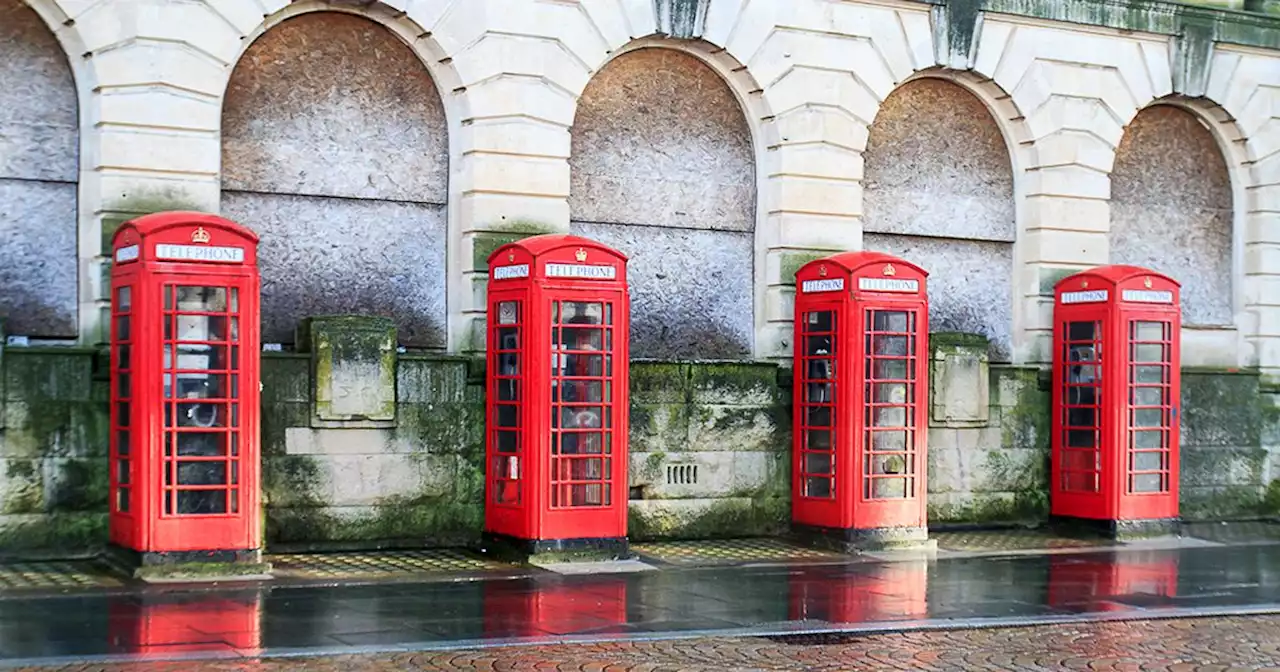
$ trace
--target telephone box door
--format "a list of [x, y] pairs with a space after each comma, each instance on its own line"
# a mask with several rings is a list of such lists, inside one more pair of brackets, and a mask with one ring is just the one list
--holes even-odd
[[1055, 378], [1058, 382], [1053, 392], [1056, 414], [1052, 423], [1058, 427], [1054, 439], [1061, 449], [1052, 452], [1051, 466], [1055, 477], [1054, 514], [1104, 517], [1108, 507], [1109, 492], [1103, 467], [1106, 430], [1104, 426], [1105, 405], [1112, 402], [1105, 386], [1103, 359], [1115, 355], [1104, 348], [1105, 335], [1109, 320], [1104, 308], [1080, 311], [1058, 321], [1059, 363]]
[[615, 501], [625, 505], [626, 495], [620, 489], [626, 467], [616, 442], [627, 440], [616, 431], [617, 402], [624, 397], [618, 388], [616, 320], [621, 302], [619, 295], [606, 292], [593, 295], [577, 294], [570, 300], [552, 296], [548, 305], [552, 378], [549, 393], [551, 426], [546, 529], [552, 538], [592, 537], [605, 536], [617, 528]]
[[[253, 280], [239, 276], [220, 277], [161, 274], [149, 288], [159, 294], [155, 328], [161, 336], [160, 368], [163, 387], [162, 406], [163, 423], [156, 479], [163, 487], [152, 490], [151, 510], [159, 512], [154, 533], [166, 548], [253, 548], [258, 540], [245, 538], [249, 528], [243, 524], [243, 515], [257, 515], [257, 477], [252, 455], [248, 455], [246, 437], [257, 435], [256, 414], [246, 411], [246, 402], [254, 403], [256, 390], [247, 391], [241, 381], [257, 380], [256, 370], [246, 375], [246, 364], [253, 366], [256, 358], [245, 356], [257, 350], [253, 329], [245, 329], [244, 316], [258, 315]], [[197, 527], [190, 524], [194, 518], [201, 522]]]
[[925, 494], [923, 473], [925, 468], [923, 450], [927, 437], [921, 423], [927, 384], [926, 359], [921, 348], [921, 335], [927, 328], [927, 315], [921, 306], [866, 306], [861, 312], [861, 333], [865, 334], [862, 367], [864, 378], [862, 390], [855, 390], [855, 397], [864, 409], [859, 440], [862, 446], [859, 479], [858, 506], [855, 510], [855, 525], [860, 528], [881, 528], [922, 525]]
[[526, 534], [532, 525], [532, 508], [529, 502], [534, 496], [529, 484], [537, 478], [538, 464], [527, 455], [526, 442], [530, 429], [527, 414], [530, 401], [526, 379], [530, 366], [523, 343], [536, 331], [528, 321], [527, 291], [498, 291], [490, 294], [489, 310], [490, 322], [488, 349], [489, 357], [488, 403], [489, 452], [486, 530], [514, 536]]
[[[797, 347], [799, 355], [795, 374], [800, 393], [795, 413], [797, 455], [795, 461], [793, 516], [797, 522], [834, 528], [849, 527], [852, 523], [850, 510], [842, 505], [838, 493], [841, 488], [850, 489], [843, 481], [853, 478], [848, 465], [851, 461], [848, 441], [850, 417], [840, 411], [840, 399], [847, 393], [837, 375], [850, 376], [851, 372], [838, 365], [838, 353], [844, 328], [843, 312], [838, 302], [826, 301], [806, 305], [797, 316]], [[838, 453], [837, 446], [843, 446], [845, 451]]]
[[1125, 496], [1121, 498], [1120, 519], [1152, 519], [1169, 518], [1177, 515], [1176, 502], [1168, 497], [1177, 486], [1175, 475], [1179, 473], [1178, 464], [1179, 427], [1175, 394], [1179, 387], [1177, 323], [1167, 314], [1127, 314], [1122, 325], [1128, 336], [1127, 351], [1122, 354], [1126, 362], [1126, 400], [1128, 407], [1118, 451], [1127, 449], [1127, 455], [1120, 461], [1123, 480], [1120, 487]]

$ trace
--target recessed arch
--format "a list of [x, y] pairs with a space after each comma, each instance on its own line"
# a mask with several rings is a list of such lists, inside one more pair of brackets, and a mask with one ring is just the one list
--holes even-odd
[[6, 205], [0, 220], [0, 287], [0, 317], [9, 333], [48, 338], [77, 338], [80, 288], [78, 193], [80, 142], [80, 104], [73, 68], [61, 44], [40, 13], [20, 0], [0, 0], [0, 111], [0, 201]]
[[1186, 326], [1233, 326], [1237, 260], [1235, 199], [1232, 175], [1219, 138], [1205, 120], [1186, 106], [1162, 101], [1144, 108], [1129, 122], [1117, 149], [1111, 177], [1111, 224], [1109, 235], [1111, 262], [1149, 267], [1170, 275], [1182, 283], [1183, 319]]
[[374, 314], [396, 319], [402, 344], [427, 348], [446, 348], [446, 252], [449, 191], [449, 121], [438, 86], [420, 57], [402, 37], [382, 23], [354, 12], [298, 11], [271, 23], [243, 53], [228, 81], [222, 112], [222, 212], [258, 231], [262, 237], [263, 337], [268, 341], [291, 342], [297, 322], [308, 315], [343, 313]]
[[753, 128], [742, 102], [752, 95], [741, 93], [719, 69], [715, 50], [672, 49], [644, 39], [622, 50], [600, 69], [582, 91], [571, 132], [571, 229], [621, 249], [631, 257], [632, 309], [632, 353], [639, 357], [682, 358], [750, 358], [753, 353], [757, 309], [758, 128]]
[[926, 70], [902, 83], [881, 105], [870, 128], [864, 158], [863, 201], [864, 248], [895, 253], [930, 269], [931, 330], [980, 333], [991, 341], [991, 357], [998, 361], [1012, 359], [1014, 347], [1016, 242], [1020, 226], [1017, 169], [1027, 157], [1020, 157], [1014, 137], [999, 119], [1009, 120], [1012, 104], [1007, 98], [978, 95], [972, 84]]

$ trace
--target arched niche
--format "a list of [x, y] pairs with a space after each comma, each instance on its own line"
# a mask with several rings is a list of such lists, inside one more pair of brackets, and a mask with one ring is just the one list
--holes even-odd
[[980, 333], [990, 339], [992, 359], [1006, 361], [1011, 357], [1013, 256], [1016, 222], [1013, 170], [1006, 139], [987, 106], [970, 91], [951, 81], [930, 77], [910, 81], [897, 88], [883, 103], [870, 129], [864, 157], [864, 248], [897, 254], [929, 270], [930, 330]]
[[77, 202], [78, 162], [78, 108], [76, 90], [70, 65], [57, 40], [34, 10], [19, 0], [0, 0], [0, 239], [0, 317], [6, 332], [37, 337], [70, 338], [77, 337], [78, 289]]
[[699, 58], [672, 48], [643, 48], [618, 55], [592, 78], [580, 99], [572, 130], [570, 206], [573, 232], [608, 244], [629, 254], [632, 301], [632, 356], [658, 358], [745, 358], [751, 355], [754, 330], [753, 309], [755, 201], [755, 168], [750, 129], [739, 102], [721, 76]]
[[1227, 164], [1215, 137], [1200, 119], [1188, 111], [1172, 105], [1157, 105], [1141, 110], [1127, 127], [1117, 150], [1111, 178], [1111, 227], [1109, 235], [1111, 262], [1146, 266], [1170, 275], [1182, 283], [1183, 320], [1185, 325], [1220, 326], [1233, 324], [1233, 267], [1232, 258], [1233, 196]]
[[290, 343], [299, 319], [320, 314], [376, 314], [396, 319], [401, 344], [430, 348], [445, 348], [448, 132], [440, 94], [419, 57], [390, 31], [369, 19], [342, 12], [313, 12], [290, 18], [269, 29], [245, 51], [230, 79], [223, 108], [222, 213], [256, 230], [262, 237], [260, 253], [263, 281], [263, 340]]

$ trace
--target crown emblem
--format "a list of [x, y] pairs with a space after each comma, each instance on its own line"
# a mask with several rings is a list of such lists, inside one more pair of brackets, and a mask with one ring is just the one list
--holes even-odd
[[192, 242], [197, 243], [206, 244], [210, 242], [211, 236], [209, 232], [202, 227], [199, 227], [192, 233], [191, 238]]
[[818, 268], [818, 275], [821, 277], [826, 277], [828, 272], [826, 267], [827, 266], [823, 265]]
[[1150, 277], [1145, 277], [1143, 283], [1145, 288], [1150, 289], [1152, 286], [1152, 281]]
[[1083, 288], [1087, 288], [1088, 286], [1088, 281], [1086, 280], [1082, 280], [1081, 283], [1081, 287]]
[[883, 270], [883, 275], [888, 276], [896, 276], [896, 270], [892, 264], [886, 264]]
[[507, 258], [509, 262], [514, 261], [515, 257], [514, 252], [509, 252], [507, 256]]
[[587, 252], [584, 248], [580, 248], [575, 252], [575, 257], [578, 262], [585, 262], [587, 259]]

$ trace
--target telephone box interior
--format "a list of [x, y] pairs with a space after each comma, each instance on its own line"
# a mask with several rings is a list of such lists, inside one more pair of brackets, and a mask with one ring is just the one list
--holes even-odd
[[886, 543], [927, 543], [926, 511], [928, 318], [926, 272], [910, 262], [878, 252], [848, 252], [810, 262], [797, 271], [794, 348], [794, 436], [792, 498], [792, 528], [802, 536], [840, 546], [873, 547]]
[[114, 235], [111, 280], [111, 400], [109, 537], [112, 545], [135, 552], [143, 564], [197, 559], [203, 562], [257, 562], [260, 556], [258, 421], [259, 380], [257, 235], [233, 222], [203, 213], [171, 212], [145, 216], [123, 224]]
[[1059, 522], [1085, 523], [1108, 533], [1171, 531], [1178, 517], [1180, 360], [1180, 284], [1168, 277], [1145, 268], [1113, 264], [1078, 273], [1060, 280], [1055, 287], [1054, 324], [1054, 368], [1051, 467], [1051, 515]]
[[629, 300], [625, 256], [592, 240], [568, 235], [539, 235], [501, 246], [489, 257], [488, 313], [486, 535], [525, 554], [556, 550], [626, 553], [627, 489]]

